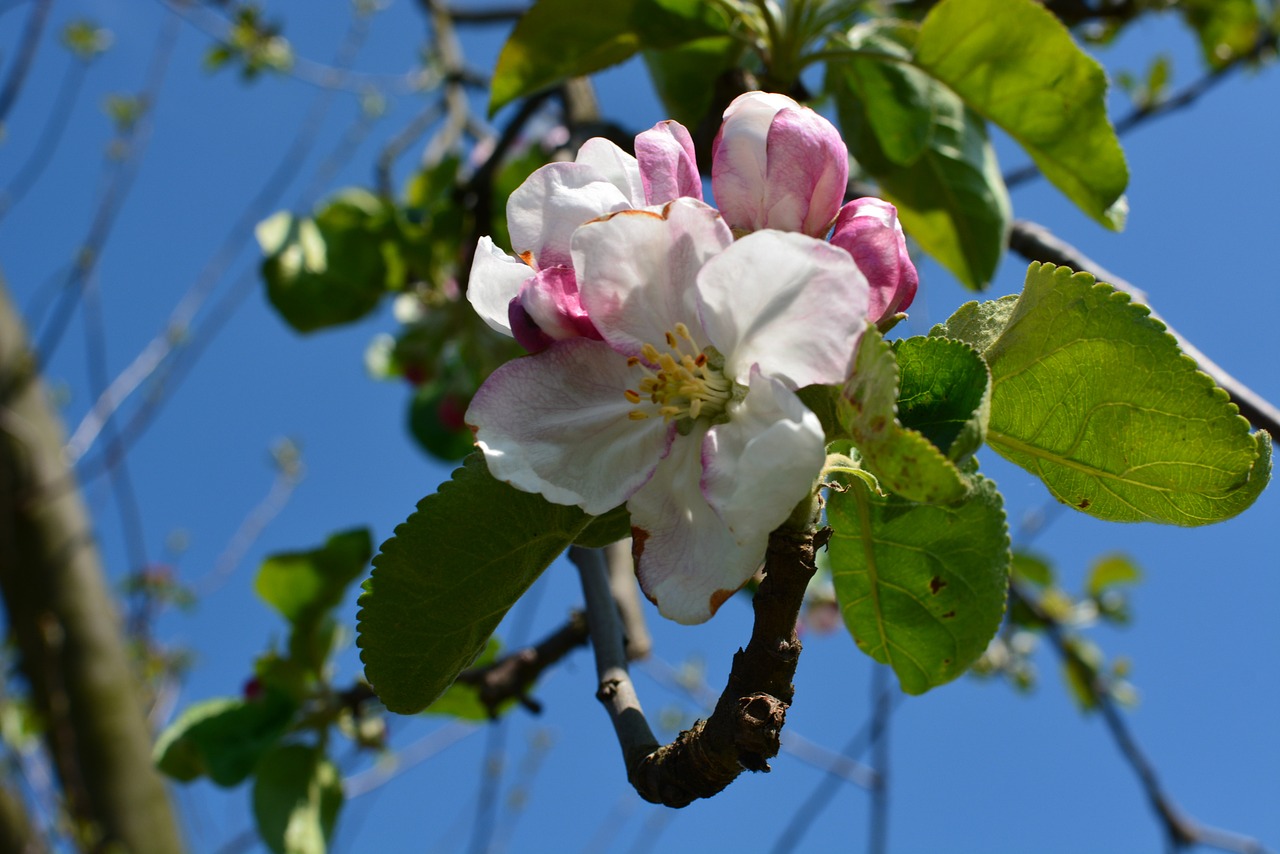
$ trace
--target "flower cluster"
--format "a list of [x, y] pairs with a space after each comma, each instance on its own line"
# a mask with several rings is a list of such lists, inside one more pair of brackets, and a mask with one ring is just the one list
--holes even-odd
[[711, 186], [718, 209], [705, 203], [691, 137], [678, 122], [663, 122], [636, 137], [635, 158], [604, 139], [588, 140], [573, 162], [543, 166], [513, 193], [506, 208], [514, 258], [483, 237], [471, 271], [468, 299], [488, 325], [515, 338], [533, 354], [504, 364], [482, 385], [465, 417], [494, 477], [596, 515], [625, 503], [631, 516], [637, 571], [643, 589], [665, 616], [683, 623], [703, 622], [758, 569], [770, 534], [812, 490], [826, 455], [819, 419], [794, 394], [801, 386], [844, 382], [865, 325], [908, 306], [917, 284], [893, 206], [876, 199], [860, 199], [841, 207], [848, 170], [848, 154], [836, 130], [822, 116], [782, 95], [748, 92], [730, 105], [713, 148]]

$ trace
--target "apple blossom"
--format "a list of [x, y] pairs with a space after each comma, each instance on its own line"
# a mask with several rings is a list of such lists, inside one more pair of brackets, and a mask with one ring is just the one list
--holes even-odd
[[745, 233], [765, 228], [798, 231], [818, 238], [825, 236], [843, 200], [848, 176], [848, 151], [836, 128], [819, 114], [784, 95], [751, 91], [736, 98], [726, 109], [722, 125], [714, 141], [712, 155], [712, 188], [716, 203], [735, 233]]
[[847, 252], [794, 232], [761, 231], [736, 241], [716, 210], [692, 198], [678, 198], [659, 209], [621, 211], [578, 227], [570, 241], [580, 300], [601, 340], [580, 336], [556, 340], [540, 352], [508, 362], [493, 373], [477, 393], [465, 417], [494, 477], [553, 501], [600, 515], [625, 502], [631, 516], [637, 573], [644, 591], [667, 617], [686, 624], [704, 621], [759, 568], [770, 534], [811, 491], [825, 458], [825, 438], [817, 417], [801, 403], [794, 390], [809, 384], [844, 381], [867, 316], [867, 283]]
[[870, 286], [869, 320], [877, 323], [909, 307], [917, 291], [918, 275], [907, 251], [905, 237], [893, 205], [878, 198], [867, 197], [851, 201], [840, 210], [831, 237], [831, 243], [848, 251], [867, 278]]

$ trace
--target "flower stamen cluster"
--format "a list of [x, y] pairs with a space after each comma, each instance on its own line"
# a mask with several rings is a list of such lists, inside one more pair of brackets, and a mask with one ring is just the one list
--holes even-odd
[[[666, 423], [676, 421], [682, 433], [687, 433], [693, 422], [704, 416], [709, 423], [716, 423], [734, 396], [734, 383], [723, 374], [723, 358], [712, 359], [706, 351], [698, 348], [687, 326], [681, 322], [664, 334], [669, 351], [663, 352], [649, 342], [642, 346], [642, 355], [628, 358], [628, 367], [639, 368], [644, 375], [636, 389], [627, 389], [624, 394], [629, 403], [640, 404], [646, 397]], [[654, 414], [638, 406], [628, 413], [630, 420], [645, 420]], [[693, 352], [686, 352], [685, 344], [692, 345]]]

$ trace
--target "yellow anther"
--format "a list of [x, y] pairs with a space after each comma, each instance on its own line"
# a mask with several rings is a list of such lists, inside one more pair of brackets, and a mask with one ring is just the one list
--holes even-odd
[[640, 394], [634, 390], [628, 389], [623, 393], [627, 400], [633, 404], [637, 404], [640, 402], [641, 398]]
[[635, 421], [644, 420], [649, 418], [649, 414], [639, 410], [631, 410], [628, 414], [628, 419]]
[[692, 342], [692, 337], [688, 328], [684, 323], [678, 322], [675, 328], [676, 334], [687, 341]]
[[665, 338], [669, 347], [675, 348], [677, 345], [677, 340], [675, 336], [670, 332], [665, 332]]

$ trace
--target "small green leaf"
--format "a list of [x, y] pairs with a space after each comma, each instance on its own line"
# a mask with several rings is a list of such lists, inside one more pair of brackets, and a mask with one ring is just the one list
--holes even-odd
[[523, 15], [501, 50], [491, 83], [490, 116], [509, 103], [572, 77], [586, 75], [626, 60], [642, 48], [663, 48], [722, 33], [719, 17], [710, 5], [686, 0], [615, 0], [603, 11], [596, 0], [537, 0]]
[[894, 348], [900, 375], [898, 409], [898, 418], [902, 424], [923, 434], [953, 462], [963, 463], [984, 443], [989, 415], [990, 377], [986, 364], [974, 348], [961, 341], [935, 337], [913, 337], [895, 342]]
[[[827, 63], [826, 88], [834, 97], [845, 139], [857, 163], [877, 180], [886, 199], [896, 206], [905, 231], [928, 253], [971, 289], [983, 289], [993, 276], [1005, 248], [1012, 208], [983, 120], [948, 89], [911, 66], [882, 57], [903, 55], [910, 31], [899, 25], [855, 28], [846, 40], [833, 42], [833, 47], [872, 52]], [[911, 96], [900, 102], [903, 93]]]
[[842, 423], [861, 454], [862, 465], [878, 479], [883, 488], [911, 500], [926, 503], [949, 503], [963, 499], [970, 489], [969, 481], [943, 452], [921, 433], [903, 426], [897, 418], [898, 388], [898, 365], [891, 348], [874, 328], [870, 327], [863, 333], [852, 373], [840, 402]]
[[476, 658], [509, 608], [567, 546], [580, 537], [592, 519], [577, 508], [550, 504], [537, 494], [524, 493], [491, 477], [481, 454], [472, 454], [437, 493], [426, 497], [375, 557], [373, 573], [360, 600], [358, 643], [368, 680], [389, 710], [409, 714], [419, 712], [438, 698], [464, 668]]
[[975, 110], [1005, 130], [1021, 144], [1045, 176], [1084, 211], [1111, 229], [1122, 229], [1128, 207], [1122, 195], [1129, 180], [1124, 155], [1106, 113], [1107, 78], [1101, 66], [1078, 47], [1063, 24], [1035, 0], [941, 0], [923, 20], [915, 50], [915, 64], [945, 84]]
[[1264, 23], [1255, 0], [1183, 0], [1176, 5], [1189, 26], [1197, 32], [1205, 63], [1215, 70], [1223, 68], [1256, 48], [1259, 38], [1264, 35]]
[[267, 557], [261, 566], [255, 582], [255, 591], [292, 623], [314, 618], [340, 604], [347, 587], [361, 575], [373, 553], [371, 534], [367, 527], [332, 534], [322, 547], [308, 551], [281, 553]]
[[974, 488], [964, 503], [947, 507], [916, 504], [897, 496], [877, 497], [861, 480], [852, 477], [845, 492], [832, 491], [828, 498], [828, 522], [834, 530], [829, 548], [833, 580], [842, 615], [859, 648], [876, 660], [892, 666], [905, 693], [919, 694], [958, 677], [981, 656], [1000, 624], [1004, 610], [1010, 558], [1008, 536], [1001, 498], [992, 482], [976, 476]]
[[1190, 526], [1206, 524], [1232, 517], [1253, 503], [1270, 476], [1270, 438], [1264, 433], [1250, 435], [1248, 423], [1223, 392], [1182, 353], [1163, 325], [1149, 316], [1149, 310], [1087, 274], [1074, 274], [1068, 269], [1034, 262], [1029, 268], [1026, 285], [1002, 335], [984, 352], [993, 380], [988, 441], [997, 452], [1041, 478], [1057, 499], [1087, 513], [1111, 521], [1151, 521]]
[[1042, 588], [1051, 587], [1054, 581], [1054, 574], [1051, 566], [1043, 557], [1022, 551], [1015, 551], [1012, 556], [1011, 573], [1016, 580], [1023, 580]]
[[340, 773], [319, 748], [301, 744], [279, 746], [264, 757], [256, 775], [253, 790], [253, 808], [260, 838], [274, 854], [325, 854], [343, 799]]
[[1138, 583], [1142, 577], [1141, 571], [1126, 555], [1112, 554], [1100, 558], [1094, 562], [1089, 574], [1086, 587], [1088, 595], [1094, 598], [1100, 597], [1107, 591], [1119, 586]]
[[204, 774], [219, 786], [230, 787], [242, 782], [255, 767], [262, 755], [276, 743], [291, 723], [297, 708], [294, 702], [281, 692], [269, 689], [261, 697], [251, 700], [228, 698], [208, 700], [192, 705], [173, 723], [162, 732], [153, 750], [153, 761], [164, 774], [186, 783]]
[[973, 301], [965, 303], [944, 323], [935, 325], [929, 333], [930, 337], [942, 337], [964, 341], [983, 353], [1003, 332], [1019, 299], [1018, 295], [1014, 294], [990, 301], [981, 302]]
[[287, 324], [304, 333], [357, 320], [373, 310], [387, 290], [389, 274], [385, 244], [392, 219], [375, 197], [362, 190], [348, 190], [334, 197], [310, 219], [278, 213], [260, 223], [255, 233], [265, 257], [261, 270], [270, 300]]

